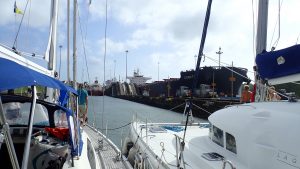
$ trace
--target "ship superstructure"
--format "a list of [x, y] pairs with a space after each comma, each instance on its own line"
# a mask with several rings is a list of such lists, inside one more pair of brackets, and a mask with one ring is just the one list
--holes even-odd
[[152, 79], [149, 77], [145, 77], [139, 73], [139, 69], [135, 70], [132, 77], [129, 76], [126, 78], [130, 80], [130, 83], [138, 85], [142, 85], [146, 83], [146, 81]]

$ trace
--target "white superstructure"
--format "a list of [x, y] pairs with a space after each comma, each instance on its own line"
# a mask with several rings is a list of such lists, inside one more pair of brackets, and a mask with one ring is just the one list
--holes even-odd
[[132, 77], [131, 78], [130, 76], [126, 78], [130, 80], [130, 83], [137, 84], [137, 85], [141, 85], [146, 83], [146, 81], [152, 79], [149, 77], [145, 77], [142, 75], [140, 75], [139, 70], [138, 68], [135, 72], [134, 70], [134, 73]]

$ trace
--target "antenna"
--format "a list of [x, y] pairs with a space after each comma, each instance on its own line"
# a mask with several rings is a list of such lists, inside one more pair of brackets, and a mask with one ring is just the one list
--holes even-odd
[[215, 53], [219, 55], [219, 68], [220, 70], [221, 61], [220, 63], [221, 54], [224, 52], [221, 51], [221, 47], [219, 47], [219, 51]]

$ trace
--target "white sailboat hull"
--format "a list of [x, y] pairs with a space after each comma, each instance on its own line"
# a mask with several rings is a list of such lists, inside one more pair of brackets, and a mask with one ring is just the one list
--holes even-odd
[[[298, 145], [300, 141], [300, 136], [297, 134], [300, 127], [300, 115], [299, 111], [300, 103], [296, 103], [281, 101], [283, 102], [264, 102], [247, 104], [229, 107], [216, 112], [208, 118], [211, 124], [222, 130], [222, 146], [218, 145], [214, 140], [215, 132], [213, 128], [201, 128], [200, 125], [188, 126], [186, 134], [185, 145], [183, 153], [185, 168], [214, 169], [221, 169], [223, 165], [223, 160], [208, 160], [202, 156], [206, 153], [216, 153], [224, 157], [224, 160], [229, 160], [236, 168], [243, 169], [264, 169], [268, 168], [277, 169], [292, 169], [300, 167], [300, 149]], [[163, 126], [182, 126], [179, 122], [178, 124], [166, 123], [148, 123], [146, 128], [146, 123], [134, 122], [131, 127], [131, 132], [130, 137], [135, 147], [142, 156], [146, 157], [149, 168], [177, 168], [179, 149], [178, 145], [176, 149], [176, 142], [175, 135], [183, 138], [183, 131], [177, 132], [169, 130], [160, 133], [151, 131], [151, 128], [155, 128]], [[226, 133], [230, 134], [235, 138], [236, 152], [229, 150], [229, 144]]]

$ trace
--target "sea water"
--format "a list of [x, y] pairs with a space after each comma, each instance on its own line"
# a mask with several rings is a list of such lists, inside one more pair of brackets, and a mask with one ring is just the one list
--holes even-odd
[[[120, 148], [121, 146], [121, 138], [125, 138], [129, 133], [129, 123], [136, 117], [140, 120], [150, 122], [179, 122], [184, 119], [183, 114], [142, 104], [120, 99], [104, 96], [106, 97], [98, 96], [89, 96], [88, 101], [88, 123], [94, 126], [102, 131], [109, 138]], [[206, 122], [206, 120], [194, 118], [195, 122]], [[120, 129], [114, 129], [118, 127]], [[128, 126], [122, 127], [124, 125]]]

